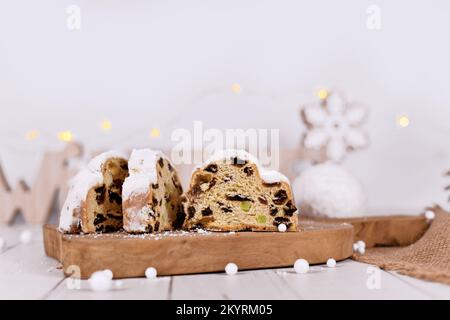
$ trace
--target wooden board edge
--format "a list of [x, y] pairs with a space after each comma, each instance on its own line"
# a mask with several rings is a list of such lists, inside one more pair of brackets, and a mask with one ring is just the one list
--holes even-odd
[[348, 223], [354, 226], [354, 241], [362, 240], [366, 243], [366, 247], [370, 248], [378, 246], [406, 246], [412, 244], [422, 237], [428, 228], [429, 224], [424, 215], [392, 215], [390, 216], [373, 216], [353, 218], [337, 218], [339, 219], [302, 217], [300, 220], [305, 219], [323, 222]]
[[[262, 263], [263, 259], [254, 261], [248, 257], [248, 248], [246, 252], [246, 257], [241, 261], [240, 270], [251, 270], [272, 268], [291, 267], [297, 258], [307, 258], [311, 265], [325, 263], [328, 258], [333, 257], [336, 261], [344, 260], [352, 256], [353, 233], [354, 229], [351, 225], [342, 225], [336, 228], [314, 230], [309, 237], [306, 232], [275, 234], [288, 248], [278, 248], [285, 251], [280, 258], [275, 258]], [[138, 259], [133, 261], [139, 266], [114, 268], [107, 264], [108, 254], [98, 248], [109, 248], [113, 246], [106, 238], [97, 238], [94, 245], [87, 238], [65, 235], [58, 231], [56, 226], [46, 225], [44, 229], [44, 239], [46, 254], [60, 261], [63, 266], [63, 270], [66, 275], [73, 275], [73, 266], [80, 266], [79, 278], [86, 279], [95, 271], [111, 267], [116, 278], [128, 278], [143, 277], [145, 272], [145, 256], [142, 252], [149, 254], [149, 247], [144, 247]], [[211, 266], [203, 267], [196, 266], [185, 268], [181, 266], [173, 266], [155, 265], [158, 270], [158, 274], [162, 276], [207, 273], [222, 271], [228, 259], [216, 259], [209, 260]], [[256, 233], [235, 233], [234, 238], [235, 245], [250, 240], [255, 244], [262, 238], [252, 236]], [[222, 244], [222, 239], [217, 243], [231, 248], [232, 239], [226, 236], [228, 243]], [[290, 241], [295, 238], [301, 243], [305, 243], [305, 249]], [[258, 233], [268, 237], [263, 241], [267, 242], [271, 233]], [[317, 244], [323, 250], [314, 250]], [[134, 245], [138, 244], [141, 239], [135, 239]], [[178, 245], [175, 239], [172, 238], [173, 244]], [[132, 245], [124, 248], [133, 250]], [[304, 256], [305, 251], [308, 257]], [[272, 250], [272, 255], [276, 252]], [[168, 245], [169, 249], [173, 247]], [[208, 260], [202, 257], [204, 261]]]
[[45, 254], [50, 257], [55, 259], [61, 262], [62, 248], [62, 233], [58, 231], [57, 226], [49, 224], [45, 224], [43, 227], [43, 237]]

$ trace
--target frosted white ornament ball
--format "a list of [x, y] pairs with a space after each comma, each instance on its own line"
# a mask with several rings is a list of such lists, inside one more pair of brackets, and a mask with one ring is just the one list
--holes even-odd
[[156, 278], [157, 276], [157, 271], [154, 267], [150, 267], [145, 270], [145, 274], [146, 278], [151, 279]]
[[103, 271], [107, 277], [111, 280], [113, 279], [113, 273], [110, 269], [107, 269], [103, 270]]
[[108, 274], [103, 271], [95, 271], [91, 276], [88, 281], [90, 288], [94, 291], [106, 291], [110, 290], [112, 286], [112, 282], [110, 278], [109, 279]]
[[327, 261], [327, 267], [330, 268], [335, 268], [336, 266], [336, 260], [332, 258], [329, 258]]
[[27, 244], [31, 242], [32, 236], [32, 232], [29, 230], [23, 230], [20, 234], [20, 242], [23, 244]]
[[343, 218], [364, 216], [366, 209], [366, 195], [360, 182], [344, 168], [330, 162], [325, 163], [313, 166], [305, 170], [297, 177], [293, 183], [293, 192], [300, 212], [307, 216], [319, 216], [333, 218]]
[[428, 210], [425, 212], [425, 216], [427, 220], [433, 220], [435, 218], [435, 214], [432, 210]]
[[366, 246], [366, 245], [364, 241], [360, 240], [356, 242], [358, 243], [357, 244], [358, 248], [364, 248], [365, 250]]
[[357, 252], [359, 247], [358, 248], [358, 243], [354, 243], [353, 246], [353, 252]]
[[225, 271], [227, 275], [233, 275], [237, 274], [238, 270], [238, 266], [234, 263], [228, 263], [225, 268]]
[[309, 264], [307, 260], [303, 259], [297, 259], [294, 264], [294, 268], [296, 272], [296, 273], [303, 274], [308, 272], [309, 270]]
[[363, 247], [359, 247], [358, 249], [358, 253], [362, 255], [365, 254], [365, 248]]
[[7, 243], [6, 245], [6, 240], [5, 240], [2, 238], [0, 238], [0, 253], [4, 251], [6, 249]]
[[284, 224], [282, 223], [278, 225], [278, 231], [281, 232], [286, 232], [287, 228], [288, 227]]

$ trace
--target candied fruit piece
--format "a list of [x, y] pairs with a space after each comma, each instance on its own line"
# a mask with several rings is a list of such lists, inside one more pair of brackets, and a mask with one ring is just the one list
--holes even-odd
[[245, 212], [248, 212], [250, 209], [252, 205], [253, 204], [249, 201], [242, 201], [240, 204], [241, 209]]
[[260, 224], [265, 224], [267, 221], [267, 217], [264, 215], [258, 215], [256, 218], [257, 222]]

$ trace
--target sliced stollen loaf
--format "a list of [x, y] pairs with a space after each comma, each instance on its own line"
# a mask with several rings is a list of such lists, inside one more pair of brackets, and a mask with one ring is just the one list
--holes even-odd
[[123, 185], [123, 198], [124, 228], [127, 232], [134, 233], [155, 232], [159, 231], [176, 229], [182, 226], [184, 219], [184, 215], [181, 204], [182, 188], [176, 169], [162, 152], [148, 149], [140, 149], [138, 150], [133, 150], [129, 160], [129, 176], [125, 181]]
[[288, 231], [297, 231], [298, 227], [297, 208], [295, 207], [290, 185], [288, 179], [277, 171], [270, 171], [260, 167], [256, 158], [243, 150], [228, 150], [218, 152], [211, 158], [193, 172], [189, 189], [185, 196], [184, 208], [186, 215], [184, 229], [201, 228], [214, 231], [277, 231], [280, 224], [284, 224]]
[[115, 151], [110, 151], [101, 154], [91, 160], [85, 169], [83, 169], [72, 179], [70, 188], [65, 202], [61, 210], [59, 227], [61, 231], [71, 233], [84, 232], [82, 233], [110, 232], [118, 230], [122, 228], [122, 186], [123, 182], [128, 175], [128, 167], [125, 154]]

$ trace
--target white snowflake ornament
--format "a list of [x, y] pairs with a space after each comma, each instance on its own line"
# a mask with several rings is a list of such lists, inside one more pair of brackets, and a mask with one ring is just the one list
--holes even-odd
[[363, 148], [367, 146], [369, 142], [368, 137], [360, 128], [361, 124], [365, 121], [368, 112], [366, 108], [360, 105], [347, 103], [340, 94], [336, 92], [329, 93], [317, 104], [304, 107], [301, 112], [302, 119], [308, 130], [304, 136], [303, 145], [306, 149], [319, 150], [324, 149], [327, 159], [338, 163], [342, 161], [348, 151]]

